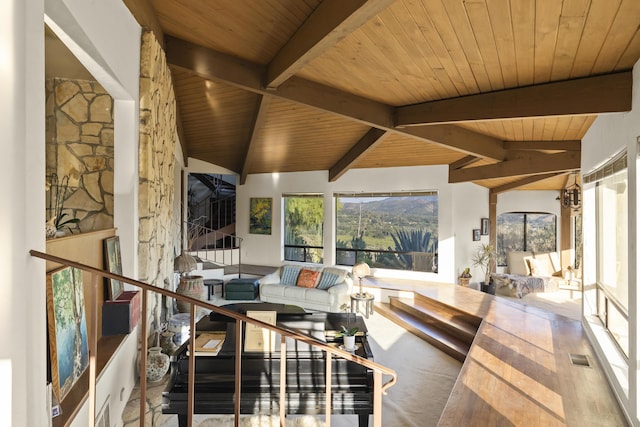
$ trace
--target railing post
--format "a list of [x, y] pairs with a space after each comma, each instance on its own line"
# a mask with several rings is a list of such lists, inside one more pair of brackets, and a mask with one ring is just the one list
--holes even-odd
[[373, 395], [373, 423], [374, 427], [382, 427], [382, 372], [376, 369], [375, 369], [373, 373], [374, 380]]
[[140, 425], [145, 427], [146, 391], [146, 376], [147, 354], [147, 341], [148, 337], [147, 330], [147, 290], [141, 289], [142, 298], [141, 305], [141, 329], [140, 333], [141, 341], [141, 348], [139, 372], [140, 380]]
[[243, 338], [242, 327], [243, 321], [240, 319], [236, 319], [236, 324], [235, 333], [236, 337], [235, 372], [235, 385], [234, 408], [234, 426], [239, 427], [240, 416], [241, 390], [241, 368], [242, 346]]
[[92, 280], [91, 305], [92, 309], [90, 323], [90, 327], [89, 362], [89, 421], [91, 425], [95, 423], [96, 411], [96, 387], [97, 365], [97, 355], [98, 315], [98, 289], [100, 275], [94, 273], [92, 276]]
[[280, 392], [279, 401], [280, 423], [280, 427], [285, 427], [286, 406], [285, 408], [286, 384], [286, 363], [287, 355], [286, 340], [286, 336], [281, 334], [280, 364]]
[[189, 427], [193, 425], [194, 406], [195, 396], [195, 345], [196, 323], [195, 321], [196, 305], [192, 303], [190, 305], [190, 322], [189, 351], [188, 383], [187, 422]]
[[332, 379], [331, 381], [332, 373], [332, 354], [328, 352], [325, 352], [326, 356], [326, 370], [325, 393], [325, 427], [330, 427], [331, 420], [332, 406]]

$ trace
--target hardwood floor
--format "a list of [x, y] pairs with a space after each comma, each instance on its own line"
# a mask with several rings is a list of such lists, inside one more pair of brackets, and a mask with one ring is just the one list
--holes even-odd
[[[446, 426], [627, 426], [627, 422], [607, 382], [579, 321], [532, 307], [527, 307], [471, 289], [449, 284], [373, 279], [366, 283], [374, 288], [410, 289], [421, 295], [441, 302], [483, 319], [478, 329], [438, 425]], [[586, 355], [591, 364], [590, 368], [571, 363], [571, 354]]]

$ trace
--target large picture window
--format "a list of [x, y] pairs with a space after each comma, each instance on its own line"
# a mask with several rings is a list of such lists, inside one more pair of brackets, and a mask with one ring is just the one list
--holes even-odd
[[598, 305], [597, 309], [599, 317], [623, 352], [629, 356], [628, 290], [628, 182], [626, 153], [614, 159], [595, 172], [585, 176], [585, 184], [589, 184], [590, 189], [595, 184], [596, 283]]
[[323, 263], [323, 236], [324, 214], [324, 204], [323, 195], [283, 195], [284, 203], [284, 258], [288, 261]]
[[336, 263], [342, 265], [353, 265], [358, 262], [367, 262], [371, 267], [391, 269], [431, 272], [437, 272], [438, 228], [438, 197], [436, 192], [421, 192], [419, 193], [368, 194], [336, 194]]
[[556, 224], [557, 220], [556, 215], [548, 213], [522, 212], [501, 213], [497, 218], [497, 265], [502, 266], [507, 266], [507, 253], [510, 251], [519, 251], [552, 252], [556, 251]]

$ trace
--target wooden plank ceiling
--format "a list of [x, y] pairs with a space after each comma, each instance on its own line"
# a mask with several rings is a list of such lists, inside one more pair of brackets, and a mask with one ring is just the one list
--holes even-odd
[[640, 56], [640, 2], [636, 0], [354, 0], [222, 0], [199, 2], [184, 0], [124, 0], [141, 25], [152, 28], [164, 44], [173, 74], [187, 155], [227, 168], [240, 174], [242, 183], [251, 173], [327, 170], [330, 180], [336, 180], [350, 169], [424, 165], [449, 165], [449, 182], [471, 181], [492, 189], [561, 189], [567, 182], [566, 174], [580, 168], [580, 141], [598, 114], [628, 111], [631, 107], [631, 69]]

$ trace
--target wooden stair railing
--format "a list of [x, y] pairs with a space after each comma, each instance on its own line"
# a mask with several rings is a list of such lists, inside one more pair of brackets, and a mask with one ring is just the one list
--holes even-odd
[[[382, 395], [397, 382], [397, 375], [394, 370], [305, 335], [251, 318], [237, 312], [145, 283], [84, 264], [31, 249], [30, 255], [45, 260], [83, 270], [93, 275], [92, 286], [99, 287], [101, 277], [121, 281], [141, 289], [141, 313], [147, 313], [147, 290], [178, 300], [190, 303], [190, 331], [196, 331], [196, 307], [203, 307], [236, 320], [236, 371], [235, 378], [234, 425], [238, 427], [240, 419], [240, 400], [242, 339], [241, 338], [243, 322], [254, 324], [281, 334], [281, 351], [286, 350], [286, 338], [288, 337], [318, 348], [327, 353], [326, 362], [327, 379], [325, 401], [325, 425], [330, 427], [331, 403], [331, 369], [332, 357], [336, 356], [353, 362], [372, 370], [374, 382], [373, 389], [373, 427], [382, 427]], [[89, 344], [89, 426], [95, 421], [96, 409], [96, 385], [97, 315], [93, 315], [91, 321], [92, 334]], [[193, 426], [195, 371], [195, 352], [189, 352], [188, 426]], [[146, 377], [144, 370], [140, 370], [140, 425], [145, 425]], [[280, 382], [279, 413], [281, 426], [285, 426], [285, 417], [284, 408], [286, 396], [284, 392], [286, 384], [286, 375], [280, 375]], [[147, 339], [141, 339], [141, 366], [146, 366]], [[146, 316], [142, 315], [141, 336], [148, 337]], [[93, 313], [97, 313], [98, 296], [92, 299]], [[192, 347], [196, 336], [192, 332], [189, 339]], [[383, 384], [383, 374], [392, 377]], [[281, 358], [281, 363], [286, 363], [286, 358]]]

